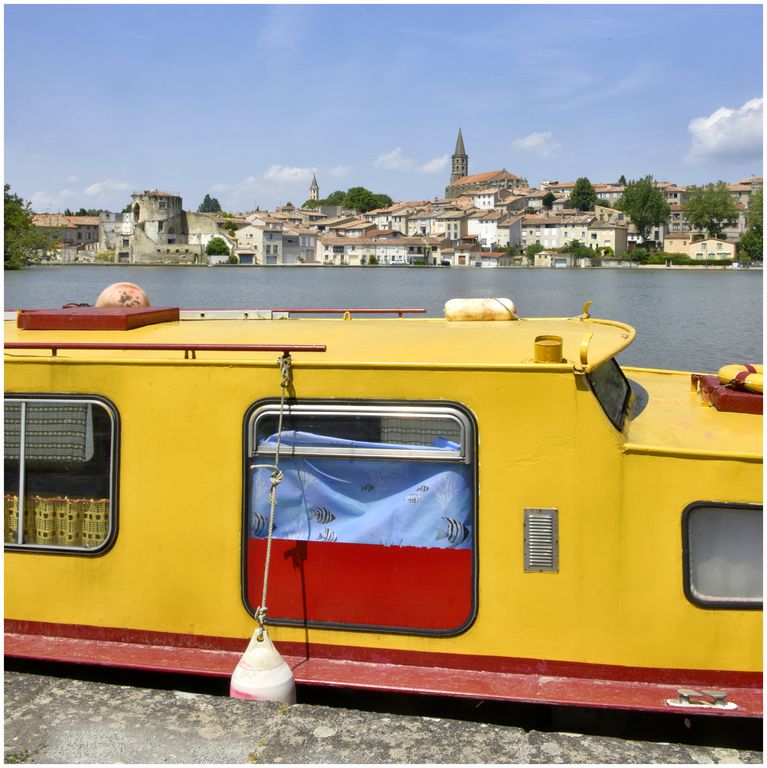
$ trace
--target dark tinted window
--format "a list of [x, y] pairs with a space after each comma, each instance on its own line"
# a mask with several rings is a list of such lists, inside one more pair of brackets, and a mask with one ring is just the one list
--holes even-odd
[[617, 429], [622, 429], [630, 395], [630, 386], [628, 381], [614, 358], [611, 358], [589, 374], [589, 381], [594, 392], [603, 409], [610, 420]]

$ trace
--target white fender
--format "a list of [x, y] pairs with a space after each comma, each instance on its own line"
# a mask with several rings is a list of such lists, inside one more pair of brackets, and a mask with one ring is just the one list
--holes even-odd
[[295, 681], [291, 669], [278, 652], [268, 635], [267, 631], [263, 628], [262, 640], [258, 639], [262, 629], [257, 629], [244, 653], [233, 672], [230, 685], [230, 697], [244, 699], [273, 701], [293, 705], [296, 701]]
[[450, 321], [480, 321], [517, 320], [514, 302], [507, 298], [467, 298], [465, 299], [452, 299], [446, 302], [444, 309], [445, 318]]

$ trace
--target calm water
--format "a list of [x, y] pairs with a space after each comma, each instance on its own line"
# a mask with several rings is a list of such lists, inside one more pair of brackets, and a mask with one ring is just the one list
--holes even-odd
[[622, 364], [689, 370], [714, 371], [727, 362], [762, 362], [762, 271], [602, 270], [358, 268], [232, 267], [207, 268], [74, 266], [70, 267], [45, 266], [5, 273], [5, 308], [55, 308], [69, 302], [93, 303], [104, 286], [122, 280], [138, 283], [146, 290], [153, 305], [170, 305], [184, 308], [359, 307], [425, 307], [429, 316], [441, 317], [444, 304], [449, 298], [495, 296], [512, 298], [521, 316], [571, 316], [580, 314], [585, 301], [592, 300], [591, 315], [626, 322], [637, 329], [637, 339], [619, 358]]

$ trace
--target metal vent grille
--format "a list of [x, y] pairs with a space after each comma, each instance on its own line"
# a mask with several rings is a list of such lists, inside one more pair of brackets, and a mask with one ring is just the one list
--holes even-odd
[[529, 572], [558, 572], [558, 509], [526, 508], [524, 512], [524, 571]]

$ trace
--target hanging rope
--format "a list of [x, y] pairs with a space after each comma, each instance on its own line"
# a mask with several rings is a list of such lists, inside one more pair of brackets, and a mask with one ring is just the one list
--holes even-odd
[[292, 360], [289, 353], [285, 352], [277, 361], [281, 371], [281, 395], [277, 435], [277, 441], [274, 464], [254, 465], [256, 469], [264, 468], [273, 470], [270, 478], [271, 486], [269, 494], [270, 512], [268, 529], [261, 604], [255, 612], [255, 617], [259, 625], [258, 642], [263, 641], [265, 629], [267, 609], [267, 594], [271, 555], [272, 538], [277, 501], [276, 496], [277, 487], [283, 479], [283, 475], [278, 466], [279, 464], [283, 419], [286, 393], [290, 385], [292, 376]]

